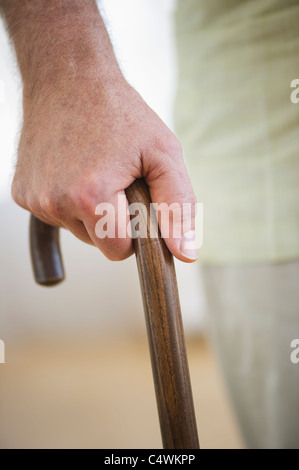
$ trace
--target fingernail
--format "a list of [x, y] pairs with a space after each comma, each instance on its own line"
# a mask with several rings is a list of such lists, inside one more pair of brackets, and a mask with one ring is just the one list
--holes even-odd
[[181, 240], [180, 247], [180, 251], [183, 256], [191, 260], [195, 260], [198, 259], [199, 255], [199, 250], [198, 245], [196, 241], [195, 232], [194, 230], [190, 230], [184, 234]]

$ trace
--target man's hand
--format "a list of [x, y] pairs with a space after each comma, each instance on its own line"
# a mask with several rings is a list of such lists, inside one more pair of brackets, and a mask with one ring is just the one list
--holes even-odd
[[[94, 211], [98, 204], [104, 202], [113, 204], [117, 212], [118, 196], [137, 178], [144, 177], [149, 187], [152, 201], [158, 203], [196, 203], [183, 158], [180, 144], [174, 135], [123, 78], [118, 66], [106, 31], [99, 13], [93, 0], [35, 0], [20, 2], [16, 0], [0, 0], [9, 30], [13, 40], [23, 81], [23, 127], [19, 145], [18, 160], [12, 187], [12, 194], [15, 202], [47, 223], [67, 228], [81, 240], [96, 245], [110, 260], [121, 260], [132, 254], [132, 244], [129, 235], [125, 238], [116, 238], [98, 238], [94, 229], [99, 218]], [[171, 252], [182, 261], [194, 261], [198, 254], [195, 247], [190, 249], [190, 239], [169, 237], [165, 240]]]

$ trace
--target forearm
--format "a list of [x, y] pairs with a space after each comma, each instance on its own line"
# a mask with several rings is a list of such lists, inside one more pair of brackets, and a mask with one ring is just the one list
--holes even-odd
[[0, 0], [0, 7], [15, 47], [16, 54], [23, 82], [24, 92], [24, 97], [30, 100], [33, 94], [37, 95], [46, 89], [48, 90], [66, 87], [75, 80], [77, 85], [83, 84], [86, 77], [95, 79], [99, 85], [104, 87], [122, 78], [108, 35], [94, 0], [32, 0], [28, 1], [12, 0]]

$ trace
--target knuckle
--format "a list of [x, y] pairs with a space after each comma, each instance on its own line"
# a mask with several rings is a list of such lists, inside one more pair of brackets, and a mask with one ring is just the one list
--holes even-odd
[[51, 217], [56, 219], [60, 218], [60, 215], [62, 211], [60, 202], [54, 198], [51, 194], [52, 193], [44, 193], [39, 196], [39, 205], [42, 211]]
[[39, 204], [43, 212], [49, 213], [50, 210], [51, 212], [51, 202], [49, 197], [48, 194], [44, 193], [39, 195]]
[[197, 200], [193, 191], [192, 192], [192, 188], [190, 186], [189, 191], [185, 191], [185, 196], [184, 198], [186, 201], [187, 202], [193, 206], [195, 206], [197, 202]]
[[27, 203], [28, 208], [32, 213], [37, 215], [41, 213], [41, 210], [39, 202], [37, 199], [38, 198], [27, 196], [26, 205]]
[[14, 179], [11, 186], [11, 194], [12, 198], [16, 204], [24, 208], [27, 208], [25, 194], [17, 180]]
[[94, 215], [96, 204], [94, 204], [94, 198], [92, 194], [87, 190], [83, 187], [78, 186], [69, 191], [68, 196], [73, 206], [74, 207], [81, 212], [83, 212], [87, 215]]
[[105, 182], [102, 178], [100, 183], [98, 177], [93, 176], [87, 180], [81, 180], [78, 184], [74, 185], [69, 192], [69, 196], [71, 203], [75, 206], [77, 210], [84, 213], [87, 217], [94, 217], [96, 208], [98, 204], [102, 202], [106, 202], [105, 193], [107, 196], [107, 187]]
[[153, 147], [158, 153], [162, 154], [167, 157], [176, 160], [182, 158], [183, 153], [182, 146], [180, 142], [176, 137], [175, 135], [171, 133], [170, 135], [164, 136], [159, 136], [153, 143]]
[[19, 204], [20, 195], [19, 192], [17, 183], [16, 183], [14, 179], [11, 186], [11, 195], [14, 201], [18, 204]]
[[155, 178], [165, 176], [181, 174], [182, 178], [184, 176], [185, 166], [181, 145], [174, 135], [169, 139], [159, 139], [154, 142], [148, 150], [147, 157], [144, 161], [144, 168], [146, 173], [150, 173], [150, 178]]
[[178, 199], [183, 203], [187, 203], [191, 205], [191, 206], [195, 206], [197, 201], [197, 200], [191, 186], [191, 184], [188, 180], [183, 186], [183, 189], [179, 190], [178, 193]]

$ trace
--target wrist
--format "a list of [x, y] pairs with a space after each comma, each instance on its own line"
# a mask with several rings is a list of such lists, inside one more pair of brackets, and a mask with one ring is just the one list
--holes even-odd
[[111, 82], [116, 82], [124, 80], [118, 65], [106, 30], [94, 0], [32, 0], [28, 2], [21, 2], [13, 0], [4, 3], [4, 15], [12, 38], [14, 43], [23, 83], [24, 100], [31, 100], [45, 91], [47, 93], [65, 91], [74, 86], [79, 87], [90, 81], [103, 88], [111, 86]]

